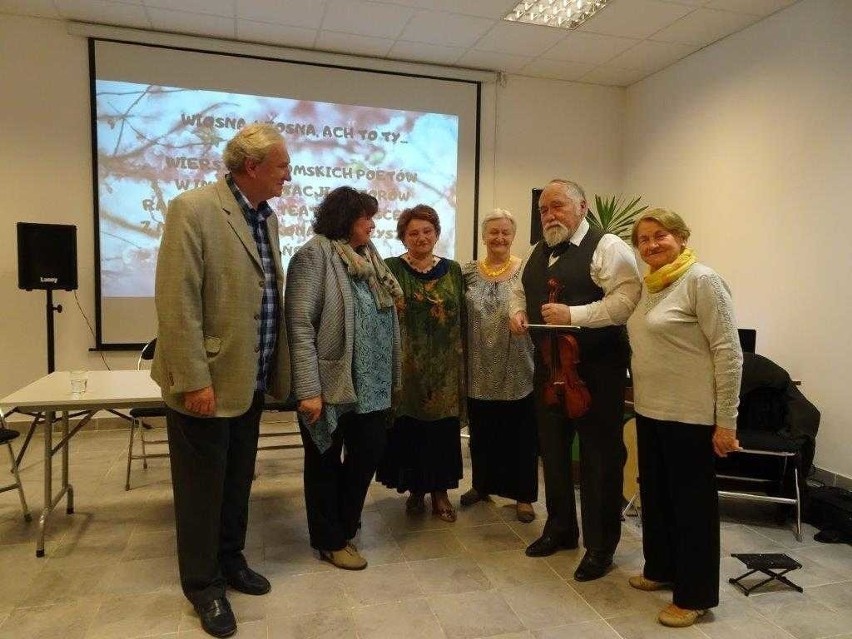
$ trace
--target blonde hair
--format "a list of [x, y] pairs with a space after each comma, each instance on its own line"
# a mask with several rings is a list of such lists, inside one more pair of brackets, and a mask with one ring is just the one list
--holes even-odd
[[258, 163], [263, 161], [272, 147], [284, 142], [284, 138], [274, 125], [266, 123], [256, 123], [247, 126], [240, 130], [227, 144], [223, 154], [223, 160], [229, 171], [239, 173], [245, 171], [245, 160], [250, 159]]
[[655, 221], [663, 227], [670, 233], [685, 243], [690, 238], [690, 230], [682, 218], [676, 212], [661, 208], [656, 208], [644, 212], [634, 223], [631, 235], [631, 241], [634, 247], [638, 247], [638, 225], [644, 221]]
[[517, 233], [517, 227], [515, 219], [511, 212], [505, 209], [495, 208], [490, 213], [486, 214], [481, 222], [480, 229], [480, 234], [484, 237], [487, 224], [492, 221], [504, 219], [509, 221], [513, 229], [513, 233]]

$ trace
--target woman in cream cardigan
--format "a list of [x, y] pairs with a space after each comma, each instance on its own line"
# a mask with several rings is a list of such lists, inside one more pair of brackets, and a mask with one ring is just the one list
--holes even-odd
[[730, 292], [722, 278], [710, 268], [696, 261], [695, 254], [687, 247], [690, 231], [679, 215], [661, 208], [645, 212], [633, 227], [632, 242], [649, 268], [639, 303], [627, 324], [632, 354], [645, 566], [642, 574], [629, 578], [631, 587], [648, 591], [672, 588], [674, 600], [657, 617], [664, 626], [688, 627], [719, 601], [720, 540], [718, 503], [713, 454], [723, 456], [739, 448], [735, 432], [742, 360]]

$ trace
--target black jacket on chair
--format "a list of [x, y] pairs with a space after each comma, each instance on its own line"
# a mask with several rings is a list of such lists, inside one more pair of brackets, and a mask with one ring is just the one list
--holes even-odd
[[[740, 393], [740, 404], [737, 422], [737, 436], [742, 447], [746, 449], [798, 452], [800, 456], [799, 475], [800, 488], [804, 489], [805, 479], [810, 471], [815, 451], [815, 442], [820, 420], [820, 412], [801, 392], [784, 369], [766, 357], [751, 353], [743, 353], [743, 370]], [[763, 476], [774, 462], [771, 458], [757, 459], [753, 456], [733, 456], [717, 460], [718, 473], [757, 476]], [[788, 468], [789, 474], [785, 481], [785, 488], [789, 487], [792, 480], [792, 470]]]

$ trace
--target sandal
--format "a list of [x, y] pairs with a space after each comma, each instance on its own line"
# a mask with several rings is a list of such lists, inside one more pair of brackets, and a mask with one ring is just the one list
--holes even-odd
[[433, 506], [432, 512], [433, 516], [437, 517], [443, 521], [450, 523], [454, 523], [457, 519], [457, 515], [454, 509], [451, 505], [441, 507], [437, 507]]
[[436, 492], [431, 494], [432, 510], [432, 515], [446, 522], [451, 523], [455, 522], [457, 518], [456, 512], [449, 501], [448, 497], [445, 492], [440, 496], [436, 496]]
[[408, 515], [418, 515], [425, 512], [425, 495], [422, 493], [417, 493], [411, 492], [406, 501], [405, 510]]

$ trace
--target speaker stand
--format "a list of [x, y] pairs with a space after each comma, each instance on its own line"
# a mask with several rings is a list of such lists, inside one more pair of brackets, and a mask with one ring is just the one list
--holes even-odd
[[46, 289], [46, 311], [47, 333], [47, 351], [48, 373], [54, 372], [55, 368], [55, 344], [54, 321], [53, 312], [61, 313], [63, 309], [61, 304], [57, 305], [53, 305], [53, 289]]

